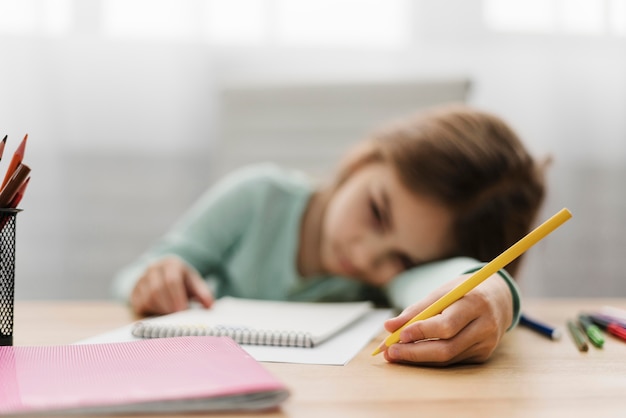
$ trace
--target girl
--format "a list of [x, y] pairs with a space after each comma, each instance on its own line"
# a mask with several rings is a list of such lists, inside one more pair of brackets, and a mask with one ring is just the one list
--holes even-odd
[[[115, 281], [115, 294], [129, 303], [138, 314], [164, 314], [185, 309], [192, 298], [209, 308], [214, 298], [226, 295], [251, 298], [306, 301], [347, 301], [368, 299], [405, 310], [385, 323], [387, 331], [394, 331], [472, 272], [510, 246], [529, 231], [544, 197], [543, 175], [514, 132], [498, 117], [459, 104], [425, 111], [391, 124], [369, 138], [345, 158], [333, 182], [317, 186], [302, 174], [266, 164], [241, 169], [219, 182], [157, 243], [138, 260], [120, 272]], [[390, 346], [384, 354], [388, 361], [427, 365], [446, 365], [461, 362], [482, 362], [488, 359], [506, 331], [516, 325], [520, 312], [520, 297], [511, 275], [517, 272], [519, 259], [487, 280], [437, 316], [411, 325], [402, 332], [401, 343]]]

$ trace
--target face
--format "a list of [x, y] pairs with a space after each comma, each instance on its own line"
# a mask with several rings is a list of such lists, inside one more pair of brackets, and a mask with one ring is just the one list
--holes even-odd
[[448, 210], [431, 199], [421, 197], [410, 191], [402, 184], [393, 166], [383, 163], [371, 163], [357, 170], [335, 191], [328, 203], [322, 222], [322, 236], [320, 252], [322, 267], [327, 273], [356, 279], [377, 286], [386, 284], [402, 271], [417, 265], [444, 257], [451, 247], [450, 231], [452, 216]]

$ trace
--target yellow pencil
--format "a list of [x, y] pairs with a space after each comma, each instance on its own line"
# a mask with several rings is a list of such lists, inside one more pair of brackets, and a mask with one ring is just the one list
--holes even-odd
[[402, 330], [414, 322], [427, 319], [440, 313], [446, 308], [469, 292], [485, 280], [503, 268], [526, 251], [531, 247], [572, 217], [571, 212], [565, 208], [561, 210], [525, 236], [468, 278], [418, 314], [386, 338], [383, 344], [374, 351], [371, 355], [377, 355], [385, 348], [400, 341], [399, 337]]

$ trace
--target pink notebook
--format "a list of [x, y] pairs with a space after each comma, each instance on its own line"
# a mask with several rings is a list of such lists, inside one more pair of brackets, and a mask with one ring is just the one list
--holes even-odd
[[276, 407], [290, 395], [284, 385], [228, 337], [178, 337], [130, 342], [85, 345], [49, 346], [26, 346], [0, 347], [0, 414], [15, 414], [44, 412], [69, 413], [135, 413], [244, 410], [270, 409]]

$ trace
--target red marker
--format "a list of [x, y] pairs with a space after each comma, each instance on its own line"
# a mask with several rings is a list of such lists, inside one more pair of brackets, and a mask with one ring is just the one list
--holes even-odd
[[621, 339], [626, 341], [626, 329], [615, 322], [613, 322], [603, 316], [592, 314], [588, 316], [595, 324], [604, 329], [609, 333]]

